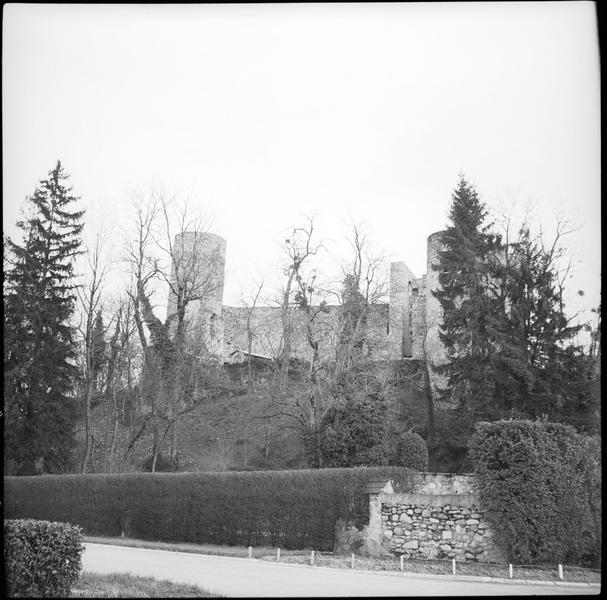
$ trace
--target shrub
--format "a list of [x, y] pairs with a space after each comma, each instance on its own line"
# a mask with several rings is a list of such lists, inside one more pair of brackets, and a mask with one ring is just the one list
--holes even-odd
[[60, 597], [69, 596], [71, 588], [78, 579], [81, 568], [81, 555], [83, 550], [81, 528], [67, 523], [63, 523], [33, 520], [4, 520], [4, 562], [7, 585], [7, 597]]
[[395, 451], [391, 462], [396, 465], [402, 466], [419, 471], [426, 471], [428, 468], [429, 456], [426, 442], [419, 434], [411, 432], [401, 432], [396, 436]]
[[128, 514], [127, 535], [147, 540], [238, 545], [278, 545], [285, 548], [314, 548], [318, 550], [333, 550], [336, 520], [340, 517], [358, 527], [368, 522], [368, 497], [366, 486], [371, 479], [392, 478], [403, 492], [411, 489], [413, 471], [398, 467], [360, 468], [208, 473], [148, 473], [65, 475], [5, 478], [5, 509], [7, 516], [68, 521], [82, 526], [88, 535], [120, 536]]
[[519, 420], [503, 420], [491, 423], [479, 423], [469, 443], [470, 455], [474, 465], [480, 499], [490, 520], [495, 524], [496, 540], [508, 554], [511, 561], [524, 564], [553, 563], [583, 564], [590, 567], [600, 564], [601, 499], [600, 445], [596, 440], [578, 435], [572, 427], [548, 422]]
[[318, 467], [318, 453], [322, 458], [322, 467], [347, 467], [374, 466], [386, 464], [384, 440], [388, 433], [389, 423], [385, 400], [380, 394], [361, 394], [351, 396], [342, 403], [336, 404], [328, 410], [322, 419], [321, 428], [316, 439], [316, 432], [310, 432], [305, 440], [306, 452], [310, 466]]

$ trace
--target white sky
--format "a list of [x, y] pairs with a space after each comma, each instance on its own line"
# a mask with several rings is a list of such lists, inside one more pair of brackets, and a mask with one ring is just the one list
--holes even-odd
[[600, 293], [600, 86], [595, 8], [593, 2], [252, 5], [5, 5], [3, 27], [3, 121], [4, 231], [11, 235], [24, 199], [60, 158], [88, 212], [89, 234], [102, 227], [115, 249], [120, 245], [115, 233], [128, 218], [129, 189], [145, 190], [158, 183], [215, 216], [214, 232], [228, 239], [225, 303], [236, 304], [255, 276], [277, 268], [284, 231], [315, 212], [319, 238], [328, 239], [327, 248], [337, 255], [350, 218], [364, 222], [377, 247], [395, 260], [404, 260], [418, 277], [425, 272], [427, 235], [444, 227], [451, 193], [462, 170], [491, 209], [517, 201], [520, 212], [529, 203], [536, 218], [551, 235], [557, 213], [564, 214], [580, 229], [566, 239], [575, 259], [568, 304], [575, 311], [598, 305]]

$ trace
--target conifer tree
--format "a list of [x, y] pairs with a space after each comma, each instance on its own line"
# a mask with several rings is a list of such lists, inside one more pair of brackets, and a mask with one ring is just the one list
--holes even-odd
[[564, 277], [558, 272], [560, 231], [552, 244], [545, 244], [541, 236], [532, 236], [527, 226], [522, 227], [515, 243], [507, 245], [486, 225], [487, 210], [474, 190], [462, 176], [452, 196], [449, 227], [441, 235], [442, 248], [438, 259], [439, 290], [433, 293], [442, 305], [443, 315], [439, 336], [446, 349], [449, 362], [438, 369], [449, 377], [442, 397], [455, 405], [455, 410], [444, 416], [442, 449], [457, 460], [463, 460], [467, 440], [476, 422], [516, 416], [530, 418], [546, 415], [553, 420], [570, 423], [587, 432], [597, 431], [592, 425], [599, 413], [596, 374], [593, 361], [573, 340], [580, 328], [567, 317], [563, 300]]
[[489, 232], [489, 225], [485, 224], [487, 212], [476, 191], [461, 175], [457, 187], [453, 192], [449, 218], [451, 223], [441, 236], [442, 250], [439, 254], [439, 262], [435, 266], [439, 273], [439, 289], [433, 293], [442, 306], [443, 316], [439, 336], [446, 349], [450, 362], [440, 369], [448, 375], [449, 386], [444, 393], [448, 400], [461, 406], [486, 405], [488, 399], [493, 396], [494, 382], [492, 374], [491, 357], [495, 349], [494, 325], [493, 320], [496, 303], [494, 296], [488, 292], [489, 284], [494, 274], [495, 256], [499, 240]]
[[5, 335], [5, 473], [30, 474], [45, 472], [61, 472], [69, 469], [74, 440], [74, 427], [76, 416], [74, 381], [76, 375], [74, 330], [70, 322], [74, 309], [76, 287], [73, 276], [73, 260], [81, 251], [82, 211], [73, 207], [78, 200], [72, 193], [60, 161], [28, 199], [28, 217], [16, 224], [24, 232], [21, 244], [6, 237], [7, 266], [4, 285]]
[[587, 420], [596, 408], [593, 396], [593, 361], [574, 340], [581, 327], [572, 323], [565, 313], [562, 282], [559, 278], [558, 266], [559, 250], [555, 247], [559, 237], [547, 248], [540, 236], [533, 238], [528, 227], [522, 226], [517, 242], [510, 249], [511, 258], [499, 271], [506, 292], [507, 305], [502, 322], [499, 352], [494, 358], [500, 385], [496, 385], [496, 397], [500, 406], [514, 410], [529, 418], [547, 415], [554, 420], [565, 420], [589, 430]]

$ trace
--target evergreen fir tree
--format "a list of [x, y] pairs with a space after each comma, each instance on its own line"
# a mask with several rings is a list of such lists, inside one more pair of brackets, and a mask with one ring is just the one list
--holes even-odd
[[62, 472], [69, 468], [74, 439], [76, 408], [74, 393], [74, 379], [76, 375], [74, 330], [70, 322], [75, 306], [75, 285], [73, 279], [73, 263], [75, 256], [81, 252], [82, 211], [73, 209], [76, 199], [67, 183], [68, 177], [59, 162], [28, 200], [29, 216], [16, 224], [23, 232], [22, 244], [5, 239], [8, 265], [5, 275], [4, 303], [5, 317], [5, 473], [28, 474], [43, 472]]
[[518, 242], [511, 248], [512, 260], [501, 270], [508, 301], [499, 347], [501, 352], [495, 358], [497, 371], [501, 380], [496, 392], [501, 404], [531, 418], [546, 414], [553, 420], [577, 421], [579, 427], [595, 410], [592, 387], [594, 376], [592, 359], [573, 341], [581, 326], [571, 324], [565, 313], [562, 288], [559, 282], [554, 250], [545, 248], [540, 238], [533, 239], [527, 226], [520, 230]]
[[496, 256], [499, 240], [489, 232], [489, 226], [485, 224], [487, 212], [476, 191], [461, 175], [458, 185], [453, 194], [449, 216], [451, 224], [441, 235], [442, 250], [439, 254], [439, 262], [435, 266], [439, 273], [439, 289], [433, 293], [442, 306], [443, 316], [439, 336], [446, 349], [450, 362], [440, 369], [448, 375], [449, 384], [445, 394], [447, 400], [463, 407], [488, 406], [494, 392], [494, 380], [492, 372], [491, 358], [495, 348], [494, 316], [497, 304], [494, 296], [488, 292], [490, 282], [494, 276]]

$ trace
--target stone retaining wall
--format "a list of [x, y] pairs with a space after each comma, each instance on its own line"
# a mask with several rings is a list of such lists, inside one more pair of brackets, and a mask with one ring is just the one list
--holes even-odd
[[380, 494], [381, 506], [382, 535], [390, 553], [399, 555], [403, 554], [405, 558], [436, 559], [454, 558], [459, 561], [500, 562], [500, 556], [493, 542], [493, 532], [490, 525], [485, 519], [476, 499], [473, 495], [439, 495], [410, 493], [412, 494]]
[[341, 525], [336, 537], [336, 551], [356, 551], [370, 555], [403, 555], [407, 558], [424, 559], [447, 559], [454, 558], [459, 561], [492, 562], [504, 563], [506, 558], [494, 542], [494, 533], [482, 510], [474, 488], [473, 476], [430, 473], [420, 473], [410, 493], [395, 493], [391, 480], [372, 483], [369, 487], [369, 524], [361, 531]]

